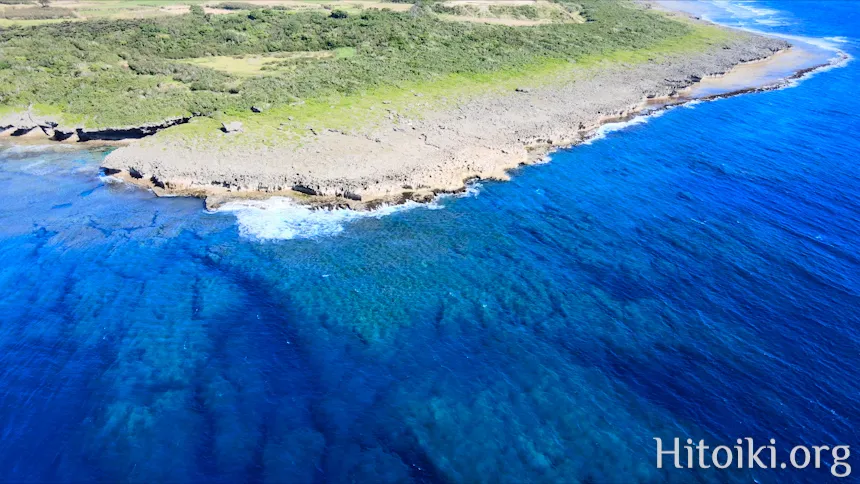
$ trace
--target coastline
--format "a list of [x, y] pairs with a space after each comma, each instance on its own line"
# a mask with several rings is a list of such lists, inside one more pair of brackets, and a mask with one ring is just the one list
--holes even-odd
[[103, 162], [106, 173], [153, 190], [158, 196], [194, 196], [205, 198], [210, 209], [232, 200], [286, 196], [306, 205], [371, 209], [379, 205], [432, 200], [437, 194], [461, 192], [470, 181], [508, 178], [507, 170], [539, 161], [552, 149], [574, 145], [588, 139], [602, 124], [623, 120], [655, 107], [655, 100], [672, 105], [682, 90], [706, 78], [725, 74], [738, 64], [767, 58], [789, 46], [785, 41], [742, 33], [703, 52], [633, 65], [611, 64], [583, 69], [568, 80], [539, 87], [526, 86], [507, 93], [494, 93], [467, 101], [451, 109], [424, 112], [420, 117], [390, 113], [389, 121], [369, 131], [313, 130], [299, 142], [277, 146], [240, 146], [226, 151], [154, 137], [113, 152]]
[[[570, 76], [538, 86], [527, 85], [505, 92], [493, 92], [447, 107], [403, 115], [384, 105], [375, 108], [389, 112], [384, 123], [374, 127], [343, 130], [307, 126], [308, 133], [300, 139], [265, 143], [236, 143], [233, 134], [218, 133], [214, 143], [192, 143], [159, 133], [169, 127], [194, 121], [193, 117], [142, 126], [83, 130], [61, 140], [118, 146], [103, 162], [104, 173], [153, 191], [157, 196], [190, 196], [203, 198], [210, 210], [232, 200], [256, 200], [279, 196], [313, 207], [332, 207], [368, 210], [383, 204], [400, 204], [408, 201], [429, 202], [441, 194], [462, 192], [472, 180], [507, 180], [509, 170], [541, 161], [550, 151], [579, 144], [592, 138], [602, 125], [621, 121], [696, 99], [706, 100], [778, 88], [795, 78], [830, 64], [799, 66], [792, 74], [761, 85], [752, 84], [697, 96], [694, 88], [801, 49], [779, 39], [722, 27], [733, 35], [701, 52], [677, 54], [632, 65], [616, 62], [579, 69], [572, 63]], [[29, 129], [46, 134], [42, 139], [59, 139], [37, 121]], [[7, 125], [5, 135], [21, 128]]]

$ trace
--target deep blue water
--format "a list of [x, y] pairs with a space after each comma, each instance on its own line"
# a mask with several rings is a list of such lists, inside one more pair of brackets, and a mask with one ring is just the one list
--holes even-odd
[[[830, 470], [657, 470], [653, 437], [703, 439], [718, 446], [742, 437], [777, 441], [782, 461], [792, 445], [860, 445], [860, 138], [860, 63], [853, 62], [785, 89], [678, 108], [590, 144], [555, 154], [549, 164], [522, 168], [510, 182], [484, 184], [475, 196], [445, 199], [434, 209], [416, 208], [376, 217], [307, 213], [290, 207], [206, 213], [197, 199], [164, 199], [98, 178], [99, 152], [10, 148], [0, 158], [0, 481], [269, 482], [727, 482], [827, 482]], [[755, 4], [779, 10], [754, 27], [814, 37], [839, 37], [840, 48], [857, 56], [860, 5], [851, 1]]]

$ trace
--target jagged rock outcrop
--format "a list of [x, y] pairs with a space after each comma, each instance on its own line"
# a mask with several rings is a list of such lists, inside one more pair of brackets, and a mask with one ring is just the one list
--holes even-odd
[[150, 136], [163, 129], [189, 122], [195, 115], [190, 116], [169, 118], [160, 122], [142, 124], [137, 126], [117, 127], [97, 128], [93, 129], [85, 128], [76, 128], [75, 131], [79, 141], [103, 140], [114, 141], [144, 138], [142, 137]]
[[7, 116], [0, 120], [0, 135], [17, 137], [28, 136], [37, 136], [56, 141], [120, 141], [141, 138], [152, 135], [161, 130], [173, 126], [186, 123], [197, 115], [169, 118], [159, 122], [146, 123], [133, 126], [94, 128], [72, 127], [60, 125], [56, 117], [35, 115], [30, 110]]

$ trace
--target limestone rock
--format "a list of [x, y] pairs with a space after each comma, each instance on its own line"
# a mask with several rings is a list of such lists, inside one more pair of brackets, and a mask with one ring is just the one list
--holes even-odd
[[222, 122], [222, 131], [226, 133], [230, 133], [241, 132], [243, 131], [243, 126], [241, 122], [237, 121], [231, 122]]

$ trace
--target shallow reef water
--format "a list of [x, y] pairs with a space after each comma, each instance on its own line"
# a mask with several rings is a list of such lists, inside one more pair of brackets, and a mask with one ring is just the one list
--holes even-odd
[[[657, 470], [654, 436], [730, 444], [739, 438], [776, 439], [782, 461], [791, 445], [858, 444], [860, 408], [860, 142], [854, 135], [860, 131], [860, 64], [852, 62], [784, 89], [695, 104], [612, 132], [593, 143], [553, 154], [550, 163], [521, 168], [510, 182], [484, 184], [469, 195], [370, 216], [305, 212], [282, 201], [264, 210], [242, 207], [209, 213], [198, 199], [165, 198], [97, 176], [103, 152], [16, 146], [0, 154], [0, 481], [19, 482], [511, 482], [825, 482], [833, 479], [828, 470]], [[797, 35], [838, 38], [841, 48], [854, 55], [860, 35], [860, 9], [852, 2], [757, 3], [780, 20], [757, 25]]]

